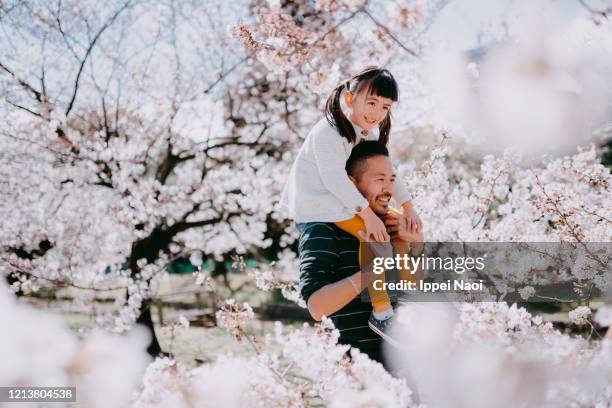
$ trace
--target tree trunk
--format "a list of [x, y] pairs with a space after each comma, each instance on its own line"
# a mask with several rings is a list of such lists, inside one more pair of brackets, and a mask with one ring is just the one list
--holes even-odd
[[157, 339], [154, 328], [154, 324], [152, 319], [151, 310], [151, 304], [150, 300], [145, 300], [141, 309], [141, 313], [136, 322], [146, 327], [150, 335], [150, 342], [147, 348], [147, 352], [153, 357], [163, 354], [161, 347]]
[[[149, 262], [153, 262], [158, 257], [160, 252], [167, 247], [171, 240], [173, 233], [158, 227], [153, 230], [149, 236], [133, 243], [131, 253], [128, 262], [132, 277], [137, 278], [140, 271], [137, 260], [144, 258]], [[146, 327], [150, 334], [151, 338], [147, 351], [153, 357], [163, 354], [155, 333], [151, 312], [151, 299], [144, 299], [140, 310], [140, 314], [136, 322]]]

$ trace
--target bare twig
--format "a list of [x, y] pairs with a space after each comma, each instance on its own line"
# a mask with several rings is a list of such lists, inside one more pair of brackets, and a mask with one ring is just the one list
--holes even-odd
[[6, 102], [10, 105], [14, 107], [25, 111], [35, 116], [40, 117], [42, 116], [38, 113], [28, 108], [21, 105], [15, 103], [7, 99]]
[[0, 68], [6, 72], [18, 82], [22, 87], [28, 91], [35, 97], [37, 101], [42, 103], [44, 100], [42, 92], [41, 92], [36, 89], [26, 81], [18, 77], [15, 73], [2, 63], [0, 61]]
[[364, 7], [363, 12], [369, 17], [371, 21], [384, 31], [387, 35], [405, 51], [409, 54], [415, 57], [418, 57], [418, 54], [416, 52], [409, 48], [390, 31], [388, 27], [380, 22]]
[[242, 59], [233, 65], [226, 71], [224, 72], [222, 71], [219, 75], [216, 80], [209, 85], [207, 87], [202, 93], [207, 94], [212, 91], [213, 88], [222, 81], [243, 63], [247, 61], [249, 57], [243, 57]]
[[584, 7], [587, 11], [593, 15], [600, 16], [607, 19], [609, 14], [612, 12], [612, 8], [610, 7], [606, 7], [608, 8], [598, 10], [589, 5], [585, 0], [578, 0], [578, 3]]
[[110, 27], [121, 13], [130, 6], [131, 0], [128, 0], [124, 5], [117, 10], [98, 31], [94, 37], [91, 41], [81, 62], [77, 74], [71, 99], [65, 112], [66, 117], [69, 114], [73, 107], [78, 91], [80, 78], [86, 62], [100, 36]]

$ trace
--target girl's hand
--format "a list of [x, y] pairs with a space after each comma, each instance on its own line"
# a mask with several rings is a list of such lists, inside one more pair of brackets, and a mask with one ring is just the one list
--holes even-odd
[[406, 202], [402, 204], [403, 212], [408, 221], [408, 227], [413, 230], [417, 233], [422, 232], [423, 228], [423, 224], [422, 221], [413, 208], [410, 202]]
[[359, 232], [360, 236], [366, 241], [385, 242], [389, 241], [390, 238], [386, 230], [386, 228], [382, 220], [374, 213], [372, 209], [368, 205], [368, 207], [359, 213], [356, 214], [361, 217], [364, 222], [366, 231], [365, 233]]

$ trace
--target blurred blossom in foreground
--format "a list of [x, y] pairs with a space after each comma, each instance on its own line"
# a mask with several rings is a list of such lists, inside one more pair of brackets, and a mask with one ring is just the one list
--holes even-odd
[[609, 80], [612, 76], [612, 30], [606, 25], [597, 26], [585, 18], [564, 23], [552, 11], [528, 14], [517, 26], [514, 35], [506, 41], [464, 55], [459, 55], [440, 49], [434, 50], [423, 66], [427, 82], [443, 120], [469, 140], [487, 152], [498, 152], [509, 147], [523, 153], [526, 159], [546, 153], [557, 155], [570, 153], [577, 146], [593, 139], [609, 137], [602, 129], [612, 121], [612, 87]]
[[515, 305], [510, 306], [502, 302], [466, 303], [441, 303], [413, 303], [400, 308], [394, 330], [404, 346], [403, 350], [388, 348], [386, 354], [397, 370], [406, 372], [414, 381], [422, 401], [433, 407], [511, 407], [608, 406], [612, 401], [612, 359], [612, 340], [608, 339], [592, 343], [579, 336], [571, 336], [555, 330], [551, 324]]
[[82, 406], [93, 407], [120, 407], [129, 402], [141, 379], [149, 359], [145, 351], [149, 340], [147, 331], [137, 328], [125, 335], [117, 335], [94, 331], [81, 341], [58, 317], [18, 303], [5, 285], [0, 280], [0, 326], [7, 329], [0, 337], [0, 385], [5, 386], [76, 386], [78, 400]]

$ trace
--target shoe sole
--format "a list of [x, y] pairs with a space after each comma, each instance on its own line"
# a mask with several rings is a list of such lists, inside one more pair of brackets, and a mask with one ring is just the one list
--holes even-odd
[[397, 348], [401, 348], [401, 344], [399, 343], [391, 337], [387, 335], [379, 329], [373, 324], [369, 321], [368, 324], [369, 328], [377, 334], [384, 340], [388, 342], [392, 345]]

